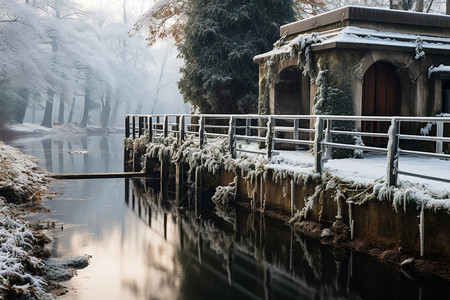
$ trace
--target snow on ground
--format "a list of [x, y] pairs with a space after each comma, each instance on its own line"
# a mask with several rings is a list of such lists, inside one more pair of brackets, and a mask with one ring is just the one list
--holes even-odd
[[32, 157], [24, 154], [17, 149], [4, 144], [0, 140], [0, 196], [6, 197], [9, 202], [19, 203], [26, 202], [30, 200], [39, 200], [42, 193], [47, 191], [45, 186], [47, 182], [44, 171], [40, 168]]
[[2, 292], [13, 292], [15, 296], [24, 295], [28, 297], [40, 299], [50, 299], [55, 298], [50, 294], [45, 292], [45, 288], [47, 284], [41, 276], [29, 274], [30, 269], [37, 270], [43, 267], [41, 260], [31, 255], [32, 246], [35, 240], [33, 235], [27, 227], [25, 223], [15, 220], [11, 218], [9, 210], [5, 202], [3, 197], [0, 197], [0, 299], [2, 299]]
[[[338, 178], [343, 181], [356, 185], [378, 185], [377, 189], [379, 192], [379, 200], [383, 200], [387, 193], [391, 193], [394, 199], [393, 204], [395, 208], [403, 201], [405, 195], [419, 204], [424, 204], [427, 209], [444, 209], [450, 213], [450, 183], [439, 181], [425, 179], [414, 176], [399, 175], [399, 183], [397, 188], [388, 188], [385, 183], [387, 172], [387, 160], [386, 155], [378, 154], [365, 154], [364, 158], [330, 159], [324, 163], [324, 171], [330, 175]], [[274, 150], [271, 160], [266, 163], [264, 168], [280, 171], [286, 171], [298, 174], [300, 173], [313, 174], [315, 167], [315, 158], [311, 153], [306, 150], [291, 151], [283, 150], [284, 151]], [[446, 179], [450, 179], [450, 161], [440, 159], [419, 157], [404, 155], [400, 155], [398, 167], [400, 171], [416, 174], [441, 178]], [[241, 148], [247, 150], [254, 151], [258, 150], [257, 143], [247, 144], [243, 143]]]
[[95, 126], [81, 127], [76, 123], [67, 123], [60, 125], [54, 125], [53, 128], [44, 127], [37, 124], [31, 123], [24, 123], [22, 124], [13, 124], [8, 127], [11, 130], [18, 133], [37, 136], [43, 135], [50, 136], [77, 135], [83, 135], [95, 133], [106, 133], [118, 130], [116, 129], [107, 129]]
[[2, 294], [7, 292], [16, 296], [23, 295], [40, 299], [49, 299], [54, 297], [45, 292], [46, 282], [41, 276], [31, 274], [35, 274], [44, 266], [40, 259], [33, 256], [32, 253], [35, 238], [26, 223], [14, 218], [14, 203], [32, 203], [39, 200], [42, 194], [46, 192], [46, 185], [47, 181], [43, 171], [30, 156], [25, 155], [15, 148], [5, 145], [0, 141], [0, 299], [2, 299]]

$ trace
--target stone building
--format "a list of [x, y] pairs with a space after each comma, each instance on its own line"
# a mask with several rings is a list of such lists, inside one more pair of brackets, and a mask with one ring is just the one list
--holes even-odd
[[280, 30], [280, 40], [275, 43], [272, 51], [254, 57], [254, 61], [259, 64], [259, 79], [260, 89], [259, 112], [263, 114], [347, 114], [379, 116], [434, 116], [444, 113], [450, 113], [450, 16], [352, 6], [348, 6], [282, 26]]

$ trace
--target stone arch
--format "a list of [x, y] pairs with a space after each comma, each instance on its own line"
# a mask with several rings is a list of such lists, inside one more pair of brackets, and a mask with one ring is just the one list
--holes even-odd
[[399, 82], [399, 98], [397, 115], [406, 116], [420, 116], [424, 114], [422, 106], [427, 97], [427, 89], [423, 87], [423, 82], [427, 80], [421, 73], [420, 63], [414, 59], [414, 55], [406, 55], [402, 52], [380, 51], [373, 50], [365, 55], [357, 69], [354, 71], [356, 75], [354, 83], [355, 84], [356, 98], [354, 102], [356, 114], [364, 115], [362, 105], [363, 101], [365, 76], [368, 70], [376, 64], [381, 64], [390, 68], [397, 78]]
[[303, 75], [301, 70], [296, 66], [290, 66], [285, 68], [280, 71], [275, 81], [274, 88], [274, 102], [273, 113], [279, 115], [285, 114], [294, 115], [298, 115], [302, 114], [306, 115], [310, 114], [310, 95], [309, 78]]

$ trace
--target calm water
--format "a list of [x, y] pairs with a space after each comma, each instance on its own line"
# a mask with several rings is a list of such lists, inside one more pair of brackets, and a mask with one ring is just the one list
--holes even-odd
[[[158, 187], [138, 181], [119, 179], [56, 181], [51, 189], [62, 194], [44, 203], [53, 212], [33, 217], [43, 220], [49, 219], [64, 227], [50, 247], [54, 257], [86, 254], [92, 256], [90, 265], [71, 280], [64, 283], [70, 290], [64, 299], [450, 299], [448, 284], [429, 282], [421, 282], [409, 278], [394, 268], [378, 264], [368, 257], [354, 253], [346, 249], [331, 248], [292, 231], [276, 221], [236, 209], [234, 225], [204, 211], [200, 220], [189, 210], [178, 206], [189, 206], [189, 198], [186, 194], [182, 203], [175, 203], [173, 194], [162, 195]], [[13, 143], [26, 153], [41, 158], [40, 164], [49, 171], [62, 173], [115, 172], [123, 171], [122, 135], [111, 135], [107, 137], [98, 137], [55, 139], [23, 139]]]

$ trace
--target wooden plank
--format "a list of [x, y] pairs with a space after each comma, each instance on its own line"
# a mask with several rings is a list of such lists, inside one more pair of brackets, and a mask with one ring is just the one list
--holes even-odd
[[153, 178], [147, 177], [148, 175], [144, 172], [124, 172], [120, 173], [92, 173], [70, 174], [64, 174], [52, 173], [48, 174], [48, 177], [59, 179], [90, 179], [111, 178], [123, 178], [146, 177], [147, 179], [151, 179], [160, 180], [157, 178]]

